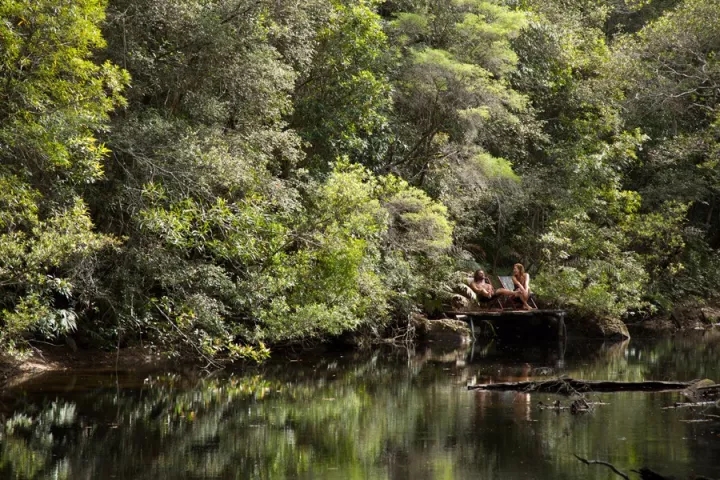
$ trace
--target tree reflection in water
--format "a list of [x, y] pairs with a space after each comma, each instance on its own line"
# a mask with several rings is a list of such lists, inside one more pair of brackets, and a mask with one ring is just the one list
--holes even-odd
[[[563, 398], [537, 394], [466, 391], [465, 384], [476, 381], [520, 381], [549, 373], [587, 378], [636, 379], [695, 378], [698, 371], [718, 377], [717, 365], [708, 368], [709, 354], [699, 352], [697, 340], [636, 342], [612, 345], [569, 345], [561, 356], [556, 345], [528, 347], [488, 346], [482, 353], [428, 350], [413, 356], [384, 352], [368, 357], [358, 355], [266, 365], [247, 375], [230, 374], [215, 378], [199, 378], [187, 373], [139, 377], [126, 373], [117, 389], [114, 375], [86, 373], [74, 376], [56, 373], [14, 390], [4, 402], [6, 412], [0, 439], [0, 477], [20, 479], [59, 478], [194, 479], [239, 478], [532, 478], [547, 479], [608, 478], [608, 471], [580, 464], [572, 454], [609, 461], [625, 471], [644, 466], [685, 479], [692, 471], [719, 478], [717, 423], [690, 424], [681, 422], [690, 413], [660, 409], [678, 399], [676, 394], [621, 393], [594, 396], [610, 403], [582, 416], [538, 410], [534, 404]], [[713, 353], [718, 344], [712, 339], [704, 346]], [[75, 389], [62, 391], [74, 378]]]

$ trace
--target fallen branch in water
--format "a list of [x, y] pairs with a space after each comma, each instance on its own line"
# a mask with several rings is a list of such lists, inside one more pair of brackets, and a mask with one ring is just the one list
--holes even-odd
[[632, 391], [649, 391], [682, 390], [691, 386], [694, 382], [678, 382], [656, 381], [630, 382], [602, 381], [591, 381], [577, 380], [570, 378], [562, 378], [553, 380], [541, 381], [512, 382], [487, 384], [468, 385], [468, 390], [518, 391], [566, 394], [572, 394], [578, 392], [609, 392]]
[[708, 380], [702, 380], [687, 389], [687, 391], [683, 392], [687, 399], [696, 402], [700, 402], [704, 400], [716, 400], [720, 399], [720, 385], [712, 384], [712, 381]]
[[576, 458], [587, 465], [597, 464], [606, 466], [612, 470], [612, 471], [626, 480], [630, 480], [628, 475], [619, 470], [613, 465], [607, 462], [598, 460], [588, 460], [581, 457], [575, 454], [574, 455]]
[[562, 410], [570, 409], [570, 407], [561, 405], [559, 399], [552, 404], [550, 405], [545, 405], [542, 401], [538, 402], [538, 405], [537, 405], [539, 409], [546, 409], [559, 411]]
[[[641, 480], [674, 480], [676, 477], [667, 477], [656, 472], [646, 467], [644, 467], [637, 470], [631, 470], [631, 472], [636, 473], [640, 475]], [[712, 480], [703, 476], [702, 476], [694, 476], [691, 480]]]
[[[546, 404], [541, 401], [537, 402], [537, 407], [542, 410], [555, 410], [559, 411], [561, 410], [572, 409], [572, 403], [568, 406], [563, 406], [559, 400], [551, 404]], [[588, 409], [592, 408], [597, 405], [609, 405], [609, 403], [603, 402], [592, 402], [583, 400], [584, 404]]]
[[691, 408], [704, 407], [716, 405], [716, 402], [690, 402], [688, 403], [676, 403], [673, 405], [664, 407], [661, 409], [668, 409], [687, 408]]

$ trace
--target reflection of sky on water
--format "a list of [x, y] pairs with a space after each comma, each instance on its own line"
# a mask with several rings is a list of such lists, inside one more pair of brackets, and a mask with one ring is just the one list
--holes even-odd
[[602, 402], [593, 412], [579, 415], [538, 408], [538, 402], [570, 404], [570, 400], [547, 394], [467, 391], [466, 384], [549, 378], [564, 374], [575, 378], [616, 380], [720, 378], [718, 362], [719, 336], [704, 336], [607, 344], [570, 341], [566, 344], [528, 345], [477, 344], [466, 351], [442, 350], [438, 345], [412, 354], [396, 351], [376, 352], [373, 356], [324, 354], [319, 358], [300, 358], [293, 362], [279, 360], [251, 371], [204, 378], [186, 374], [151, 375], [92, 373], [56, 373], [31, 381], [3, 401], [6, 419], [0, 437], [0, 478], [39, 478], [214, 479], [237, 478], [420, 478], [614, 479], [607, 467], [582, 465], [573, 455], [611, 462], [624, 472], [646, 466], [664, 474], [687, 478], [692, 472], [720, 478], [720, 422], [686, 422], [712, 418], [688, 409], [662, 409], [682, 399], [679, 393], [626, 393], [589, 395], [589, 401]]

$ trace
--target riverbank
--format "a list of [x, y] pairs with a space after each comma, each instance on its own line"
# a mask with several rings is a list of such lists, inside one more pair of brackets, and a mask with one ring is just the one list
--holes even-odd
[[[92, 371], [97, 372], [133, 371], [144, 372], [203, 367], [194, 359], [168, 358], [155, 348], [139, 346], [127, 347], [116, 350], [94, 350], [74, 349], [67, 345], [54, 345], [46, 343], [34, 343], [27, 357], [20, 359], [14, 359], [7, 356], [0, 357], [0, 388], [11, 387], [39, 374], [56, 371]], [[633, 321], [632, 317], [628, 322], [604, 322], [572, 319], [568, 321], [570, 333], [589, 338], [624, 339], [632, 336], [651, 337], [660, 337], [688, 331], [707, 330], [717, 330], [720, 322], [720, 305], [698, 307], [680, 306], [670, 314]], [[416, 316], [413, 325], [420, 341], [459, 349], [471, 342], [471, 334], [465, 322], [455, 320], [429, 321], [421, 316]]]
[[711, 305], [699, 306], [693, 305], [681, 305], [677, 306], [669, 313], [645, 319], [635, 319], [631, 317], [624, 323], [631, 334], [647, 336], [660, 335], [681, 331], [714, 329], [720, 327], [720, 304], [714, 303]]
[[630, 338], [635, 335], [642, 336], [656, 336], [671, 335], [678, 332], [687, 331], [712, 329], [720, 327], [720, 302], [716, 301], [702, 305], [695, 303], [690, 303], [678, 305], [671, 311], [660, 315], [649, 316], [645, 313], [630, 314], [622, 320], [618, 318], [585, 317], [575, 314], [570, 309], [565, 321], [571, 333], [585, 337], [614, 339], [618, 340]]
[[0, 388], [7, 388], [24, 382], [31, 377], [48, 372], [77, 371], [112, 372], [120, 370], [147, 371], [169, 369], [184, 363], [163, 356], [154, 349], [140, 346], [122, 348], [114, 351], [73, 349], [66, 345], [55, 345], [43, 343], [33, 345], [29, 353], [21, 359], [17, 359], [6, 356], [0, 357]]

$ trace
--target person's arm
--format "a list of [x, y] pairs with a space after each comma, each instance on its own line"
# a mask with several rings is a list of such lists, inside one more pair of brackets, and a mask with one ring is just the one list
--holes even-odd
[[530, 282], [530, 276], [527, 272], [525, 275], [525, 288], [526, 292], [529, 292], [530, 290], [529, 286]]
[[[512, 278], [515, 286], [520, 291], [524, 294], [528, 291], [526, 286], [520, 283], [520, 282], [514, 275]], [[529, 282], [529, 277], [527, 273], [525, 275], [525, 283], [527, 284], [528, 280]]]

